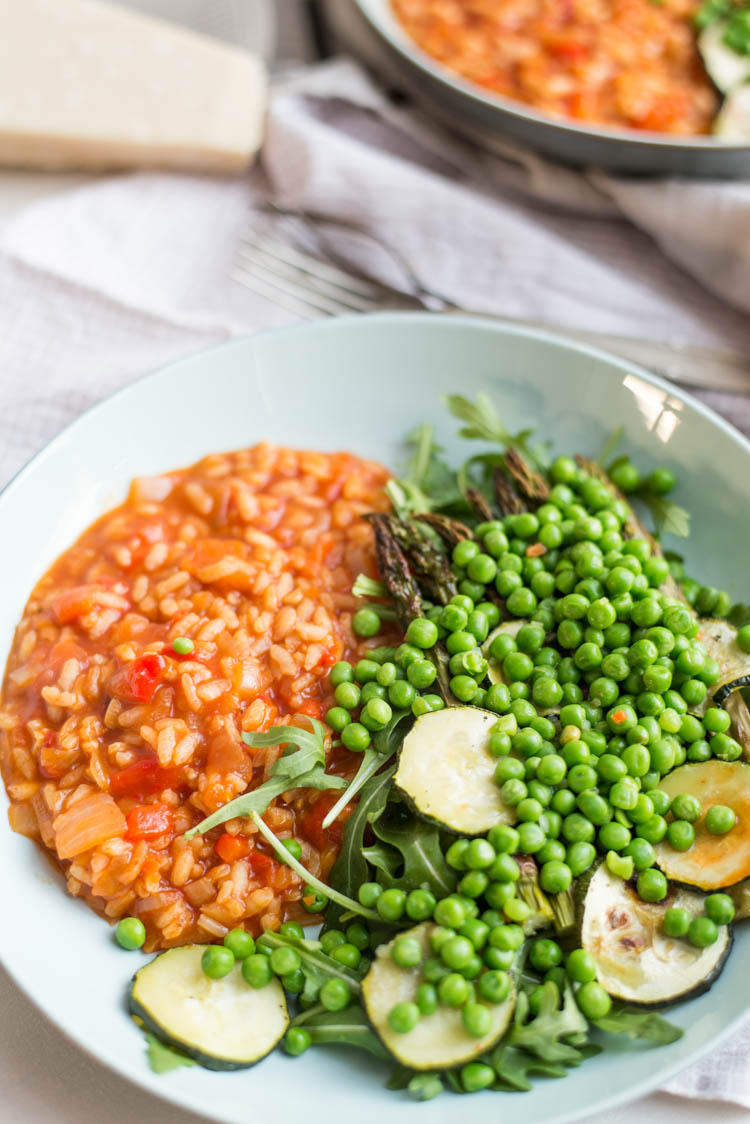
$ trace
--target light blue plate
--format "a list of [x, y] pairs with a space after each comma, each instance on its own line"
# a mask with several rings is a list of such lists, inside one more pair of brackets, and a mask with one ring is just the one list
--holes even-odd
[[[491, 394], [508, 429], [532, 426], [560, 450], [597, 454], [616, 426], [624, 426], [623, 450], [637, 454], [639, 465], [666, 463], [679, 473], [678, 499], [692, 510], [694, 531], [689, 546], [690, 571], [739, 597], [748, 596], [750, 445], [723, 421], [683, 393], [629, 365], [597, 352], [480, 319], [395, 314], [306, 325], [242, 340], [179, 362], [136, 384], [91, 410], [41, 452], [0, 497], [0, 540], [4, 545], [0, 645], [6, 651], [32, 585], [59, 553], [97, 516], [124, 497], [129, 478], [191, 463], [209, 451], [228, 450], [264, 440], [328, 450], [346, 448], [399, 467], [403, 452], [399, 439], [420, 421], [432, 421], [452, 457], [461, 455], [439, 396], [451, 392]], [[223, 1122], [284, 1124], [293, 1119], [319, 1124], [340, 1118], [373, 1124], [412, 1124], [417, 1116], [437, 1124], [462, 1124], [469, 1110], [476, 1124], [563, 1124], [643, 1095], [730, 1034], [742, 1018], [750, 995], [746, 970], [750, 933], [742, 931], [722, 977], [707, 994], [676, 1009], [670, 1016], [686, 1030], [682, 1040], [666, 1048], [649, 1051], [613, 1045], [562, 1081], [542, 1081], [527, 1095], [480, 1094], [470, 1101], [448, 1094], [421, 1108], [383, 1087], [389, 1068], [351, 1050], [313, 1050], [297, 1061], [275, 1054], [251, 1071], [224, 1075], [195, 1068], [155, 1077], [147, 1067], [142, 1038], [126, 1016], [123, 1001], [128, 980], [143, 958], [116, 948], [104, 923], [66, 893], [44, 857], [25, 839], [0, 826], [4, 902], [0, 957], [17, 982], [47, 1015], [78, 1044], [122, 1075], [161, 1096]]]

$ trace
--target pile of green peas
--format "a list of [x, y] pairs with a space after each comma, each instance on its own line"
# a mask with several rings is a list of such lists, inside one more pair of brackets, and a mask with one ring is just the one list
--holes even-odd
[[731, 924], [735, 916], [735, 908], [733, 900], [727, 893], [713, 893], [704, 898], [702, 914], [695, 916], [682, 907], [672, 907], [667, 910], [664, 917], [663, 928], [665, 935], [672, 938], [683, 938], [696, 948], [703, 948], [715, 943], [719, 935], [719, 928]]
[[[670, 574], [685, 582], [681, 566], [654, 554], [649, 540], [623, 537], [630, 509], [599, 480], [583, 472], [572, 458], [562, 456], [553, 461], [549, 499], [537, 509], [479, 524], [474, 538], [458, 542], [450, 557], [460, 592], [445, 606], [426, 606], [426, 616], [410, 622], [404, 645], [355, 666], [337, 664], [330, 675], [339, 707], [328, 713], [346, 746], [365, 749], [372, 731], [399, 706], [420, 714], [445, 705], [438, 694], [427, 694], [438, 675], [430, 651], [440, 642], [449, 654], [450, 687], [458, 702], [480, 706], [499, 715], [488, 745], [497, 758], [496, 777], [504, 803], [516, 809], [519, 852], [534, 855], [541, 864], [540, 883], [548, 893], [560, 893], [602, 853], [612, 871], [625, 879], [637, 874], [639, 890], [648, 901], [663, 900], [667, 881], [654, 868], [653, 846], [663, 840], [679, 851], [691, 847], [694, 837], [693, 821], [671, 809], [668, 797], [657, 788], [661, 778], [686, 761], [737, 760], [743, 749], [730, 734], [731, 718], [721, 707], [709, 706], [701, 717], [692, 712], [703, 705], [721, 670], [700, 642], [698, 617], [686, 603], [661, 592]], [[675, 485], [671, 471], [657, 468], [643, 481], [634, 465], [623, 459], [612, 470], [614, 483], [629, 494], [643, 487], [663, 495]], [[689, 598], [700, 613], [725, 616], [732, 604], [728, 594], [692, 583]], [[709, 811], [705, 826], [730, 827], [728, 812]], [[500, 607], [521, 625], [517, 630], [499, 629]], [[359, 722], [353, 722], [346, 705], [361, 706]], [[750, 649], [750, 627], [740, 633], [739, 642]]]

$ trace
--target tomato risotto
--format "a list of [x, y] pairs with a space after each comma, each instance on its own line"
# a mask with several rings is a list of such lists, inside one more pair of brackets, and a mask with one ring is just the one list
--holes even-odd
[[411, 38], [426, 52], [464, 78], [493, 93], [521, 101], [546, 114], [590, 123], [676, 134], [709, 133], [720, 100], [704, 69], [698, 53], [693, 17], [698, 6], [696, 0], [391, 0], [394, 12]]
[[[372, 533], [362, 513], [386, 509], [384, 468], [351, 455], [302, 452], [263, 444], [249, 450], [207, 457], [190, 469], [134, 481], [127, 501], [90, 527], [37, 584], [18, 627], [0, 700], [0, 755], [14, 829], [41, 841], [63, 868], [70, 891], [113, 920], [130, 913], [145, 923], [149, 948], [220, 939], [230, 928], [276, 929], [285, 917], [301, 915], [302, 881], [260, 844], [252, 821], [240, 818], [188, 841], [183, 833], [240, 793], [264, 781], [282, 749], [278, 746], [252, 750], [240, 736], [300, 716], [320, 717], [333, 700], [327, 674], [334, 661], [361, 656], [361, 642], [352, 634], [353, 580], [358, 573], [375, 574]], [[306, 869], [324, 878], [335, 859], [343, 825], [339, 819], [325, 832], [320, 823], [338, 794], [307, 789], [283, 794], [264, 816], [278, 836], [297, 839]], [[357, 758], [340, 748], [328, 752], [328, 769], [350, 775]]]

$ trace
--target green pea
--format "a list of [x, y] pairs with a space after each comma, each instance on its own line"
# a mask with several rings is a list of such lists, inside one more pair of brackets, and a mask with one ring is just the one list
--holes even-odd
[[575, 983], [584, 984], [594, 981], [597, 973], [595, 960], [589, 952], [579, 948], [572, 951], [568, 954], [565, 964], [566, 971], [570, 979]]
[[598, 838], [600, 846], [605, 850], [618, 852], [624, 850], [631, 841], [631, 832], [623, 825], [614, 821], [604, 824], [599, 831]]
[[326, 981], [321, 988], [319, 995], [319, 1001], [326, 1010], [333, 1011], [340, 1011], [347, 1007], [351, 1001], [351, 992], [347, 983], [340, 979], [333, 978]]
[[486, 890], [490, 882], [490, 878], [484, 871], [472, 870], [467, 873], [461, 880], [459, 884], [459, 889], [462, 895], [468, 898], [474, 899], [480, 897]]
[[707, 811], [704, 819], [706, 830], [710, 833], [716, 835], [726, 834], [735, 826], [736, 820], [736, 815], [733, 809], [727, 806], [721, 805], [712, 805]]
[[695, 797], [689, 794], [680, 794], [671, 801], [671, 812], [677, 821], [682, 820], [692, 824], [700, 817], [701, 807], [699, 800]]
[[554, 894], [563, 892], [568, 889], [572, 882], [573, 873], [568, 863], [558, 859], [553, 859], [543, 863], [539, 875], [540, 886], [547, 893]]
[[347, 661], [339, 661], [333, 665], [329, 674], [329, 681], [334, 688], [345, 682], [352, 682], [354, 677], [354, 670], [351, 664]]
[[500, 1004], [508, 998], [511, 988], [511, 981], [506, 971], [494, 970], [488, 970], [481, 974], [477, 983], [477, 989], [481, 997], [492, 1004]]
[[493, 827], [488, 833], [487, 839], [497, 853], [502, 854], [506, 853], [511, 854], [517, 850], [519, 841], [517, 831], [508, 825], [502, 824]]
[[464, 853], [464, 860], [466, 867], [472, 870], [481, 870], [492, 866], [496, 858], [496, 853], [495, 849], [487, 839], [480, 838], [476, 838], [470, 841]]
[[611, 1011], [611, 999], [605, 990], [595, 981], [590, 981], [581, 985], [576, 993], [576, 1002], [583, 1015], [588, 1019], [592, 1021], [603, 1018]]
[[728, 894], [720, 893], [715, 893], [707, 896], [704, 901], [704, 906], [706, 914], [716, 925], [728, 925], [734, 920], [735, 914], [735, 907], [732, 899]]
[[422, 950], [420, 942], [414, 938], [406, 936], [400, 936], [392, 943], [390, 954], [393, 961], [397, 966], [406, 969], [414, 967], [421, 963], [422, 957]]
[[375, 907], [379, 915], [384, 921], [394, 923], [400, 920], [405, 912], [406, 902], [406, 895], [403, 890], [392, 888], [384, 891], [377, 899]]
[[[449, 897], [437, 902], [434, 912], [434, 920], [440, 926], [445, 926], [446, 928], [457, 929], [464, 923], [467, 918], [467, 914], [464, 905], [454, 897]], [[516, 877], [521, 875], [519, 870]]]
[[713, 920], [708, 916], [698, 916], [691, 921], [689, 926], [687, 935], [689, 943], [698, 948], [708, 947], [718, 939], [718, 931], [717, 926]]
[[546, 841], [545, 833], [539, 824], [534, 822], [525, 822], [520, 824], [518, 828], [519, 840], [519, 847], [522, 852], [526, 854], [534, 854], [540, 850]]
[[632, 859], [635, 870], [648, 870], [656, 860], [656, 856], [650, 843], [639, 836], [628, 844], [623, 852], [626, 858]]
[[213, 945], [207, 947], [202, 954], [201, 965], [204, 974], [210, 978], [215, 979], [223, 978], [231, 972], [236, 960], [230, 948]]
[[[671, 803], [669, 796], [660, 789], [655, 788], [648, 793], [655, 813], [662, 816], [666, 814], [670, 807]], [[690, 822], [692, 822], [690, 815], [680, 815], [679, 818], [686, 819]], [[687, 806], [680, 804], [681, 809]]]
[[412, 1030], [417, 1024], [421, 1016], [419, 1008], [415, 1002], [404, 1001], [396, 1004], [390, 1011], [387, 1016], [389, 1026], [395, 1033], [404, 1034]]
[[354, 922], [348, 925], [345, 933], [347, 942], [354, 945], [358, 950], [363, 951], [369, 948], [370, 944], [370, 935], [366, 927], [360, 922]]
[[407, 896], [405, 909], [407, 915], [411, 920], [420, 922], [427, 920], [432, 916], [436, 906], [436, 900], [433, 893], [424, 889], [416, 889], [409, 892]]
[[334, 949], [332, 955], [335, 960], [347, 967], [355, 969], [359, 966], [361, 959], [361, 952], [355, 945], [347, 942]]
[[595, 833], [594, 825], [586, 818], [582, 815], [578, 813], [571, 813], [563, 818], [562, 831], [563, 836], [570, 844], [575, 843], [584, 842], [589, 843], [593, 841]]
[[380, 631], [380, 618], [377, 612], [371, 608], [362, 608], [355, 613], [352, 619], [352, 628], [356, 635], [365, 638], [373, 637]]
[[591, 790], [587, 790], [580, 793], [577, 799], [577, 805], [590, 824], [600, 827], [609, 822], [612, 817], [612, 810], [606, 799], [596, 792]]
[[642, 871], [639, 875], [637, 881], [637, 891], [642, 900], [649, 902], [660, 902], [667, 896], [668, 888], [667, 880], [662, 872], [652, 867]]
[[300, 969], [301, 965], [301, 959], [297, 951], [285, 946], [273, 950], [269, 959], [271, 968], [274, 973], [279, 976], [283, 976], [288, 975]]
[[460, 1072], [461, 1076], [461, 1083], [466, 1093], [478, 1092], [490, 1087], [495, 1082], [495, 1073], [491, 1066], [481, 1062], [472, 1062], [463, 1066]]
[[362, 752], [367, 748], [370, 743], [371, 737], [370, 732], [363, 724], [356, 722], [352, 722], [341, 731], [341, 740], [343, 745], [352, 752]]
[[273, 973], [268, 956], [258, 953], [254, 953], [243, 959], [241, 969], [243, 978], [248, 985], [256, 989], [262, 988], [268, 985], [273, 977]]
[[463, 976], [456, 972], [451, 972], [438, 982], [437, 988], [440, 1001], [449, 1007], [463, 1007], [471, 995], [471, 985]]
[[671, 907], [665, 912], [663, 923], [664, 934], [673, 939], [682, 938], [686, 936], [688, 932], [691, 920], [691, 914], [685, 909], [677, 907]]
[[241, 928], [236, 928], [227, 933], [223, 940], [224, 946], [230, 950], [236, 960], [243, 960], [248, 956], [254, 953], [255, 949], [255, 941], [251, 935]]
[[142, 947], [146, 939], [146, 930], [142, 921], [134, 917], [122, 918], [115, 930], [115, 938], [120, 947], [129, 951], [133, 951]]
[[[424, 690], [430, 686], [434, 682], [437, 675], [437, 668], [429, 659], [421, 659], [410, 664], [406, 670], [407, 681], [415, 688], [419, 690]], [[486, 670], [486, 661], [482, 661], [485, 663]]]
[[420, 649], [425, 650], [431, 648], [437, 643], [438, 637], [438, 629], [436, 623], [424, 618], [415, 618], [410, 622], [406, 632], [406, 642]]
[[357, 892], [358, 902], [366, 908], [373, 908], [384, 891], [382, 886], [375, 882], [365, 882], [360, 885]]
[[480, 548], [477, 542], [472, 539], [466, 539], [457, 543], [453, 549], [451, 557], [454, 564], [459, 567], [466, 567], [470, 561], [480, 553]]
[[376, 699], [385, 700], [387, 696], [387, 689], [375, 681], [371, 681], [364, 684], [361, 690], [360, 701], [361, 705], [363, 706], [372, 699]]

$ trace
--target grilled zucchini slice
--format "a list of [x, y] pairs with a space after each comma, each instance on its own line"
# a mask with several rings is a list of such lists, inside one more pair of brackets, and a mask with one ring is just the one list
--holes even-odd
[[715, 944], [702, 949], [695, 948], [685, 940], [669, 938], [663, 932], [663, 919], [667, 909], [673, 906], [686, 909], [693, 917], [702, 914], [704, 895], [691, 890], [674, 887], [662, 903], [648, 903], [641, 900], [632, 886], [611, 874], [603, 862], [589, 880], [583, 899], [580, 939], [581, 945], [596, 960], [598, 981], [610, 995], [631, 1004], [652, 1007], [665, 1006], [707, 990], [720, 974], [730, 950], [732, 940], [729, 928], [721, 927]]
[[270, 1053], [281, 1039], [290, 1023], [283, 987], [275, 977], [265, 988], [253, 989], [243, 979], [239, 962], [223, 979], [210, 979], [202, 972], [201, 959], [206, 946], [188, 945], [163, 952], [137, 972], [132, 980], [128, 1003], [131, 1014], [141, 1020], [147, 1029], [162, 1041], [192, 1058], [206, 1069], [231, 1071], [250, 1067]]
[[[399, 1002], [414, 1001], [421, 977], [419, 968], [405, 969], [398, 967], [390, 957], [392, 942], [378, 948], [372, 965], [362, 981], [362, 999], [365, 1010], [374, 1030], [386, 1048], [398, 1062], [412, 1070], [431, 1071], [451, 1068], [471, 1061], [493, 1047], [500, 1039], [509, 1025], [515, 1005], [515, 988], [502, 1004], [487, 1004], [493, 1016], [492, 1030], [481, 1039], [473, 1038], [464, 1030], [460, 1010], [441, 1005], [434, 1014], [421, 1017], [415, 1028], [405, 1034], [393, 1032], [388, 1023], [388, 1013]], [[421, 942], [424, 958], [431, 955], [429, 940], [431, 932], [437, 927], [431, 923], [423, 923], [405, 933]]]
[[482, 834], [497, 824], [516, 822], [516, 811], [503, 803], [494, 775], [496, 762], [489, 752], [487, 746], [491, 730], [498, 718], [493, 713], [471, 706], [454, 706], [420, 716], [403, 742], [394, 783], [406, 796], [418, 815], [452, 832], [467, 835]]
[[750, 78], [750, 57], [741, 54], [729, 47], [724, 41], [728, 21], [720, 20], [712, 23], [702, 30], [698, 38], [698, 47], [706, 70], [719, 91], [728, 94]]
[[746, 82], [736, 86], [728, 92], [721, 109], [714, 122], [713, 133], [724, 141], [730, 143], [747, 144], [750, 139], [750, 84]]
[[750, 655], [742, 650], [737, 642], [737, 630], [726, 621], [717, 619], [706, 619], [701, 622], [698, 638], [704, 645], [709, 656], [716, 660], [719, 665], [721, 674], [718, 682], [710, 690], [711, 701], [707, 705], [723, 705], [731, 693], [745, 686], [750, 686]]
[[[663, 778], [659, 786], [671, 798], [683, 793], [694, 795], [701, 803], [702, 815], [694, 825], [696, 832], [695, 842], [688, 851], [678, 852], [662, 841], [656, 848], [657, 862], [670, 879], [706, 890], [715, 890], [733, 885], [750, 876], [750, 764], [712, 760], [701, 763], [683, 765]], [[712, 835], [705, 828], [705, 812], [714, 804], [727, 805], [734, 810], [737, 820], [734, 828], [725, 835]]]

